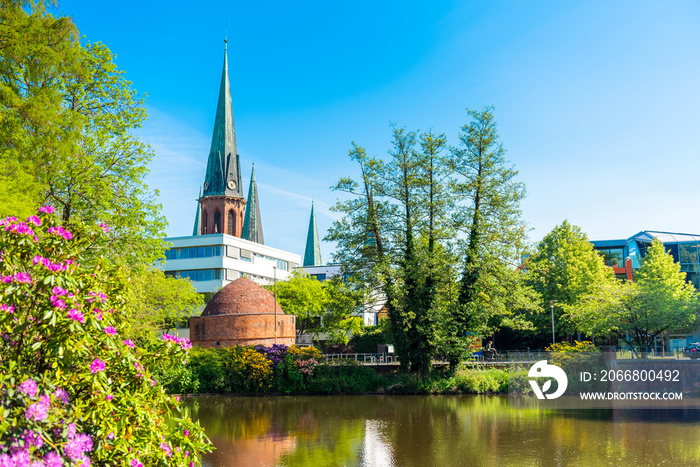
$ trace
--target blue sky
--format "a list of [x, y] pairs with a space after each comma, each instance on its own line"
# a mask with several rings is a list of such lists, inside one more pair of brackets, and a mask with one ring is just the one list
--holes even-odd
[[[700, 3], [693, 1], [504, 1], [244, 2], [96, 2], [59, 0], [57, 11], [71, 16], [86, 39], [105, 43], [117, 56], [116, 62], [140, 94], [145, 94], [149, 120], [138, 134], [155, 149], [148, 185], [159, 190], [170, 237], [191, 234], [199, 186], [203, 183], [223, 59], [223, 37], [227, 33], [234, 117], [246, 192], [251, 165], [255, 161], [266, 244], [303, 255], [311, 203], [315, 199], [321, 237], [337, 215], [328, 210], [338, 196], [328, 188], [342, 176], [357, 176], [357, 169], [346, 156], [353, 140], [373, 154], [384, 157], [391, 140], [389, 123], [446, 134], [450, 144], [457, 145], [460, 126], [468, 122], [465, 110], [494, 105], [502, 143], [529, 192], [521, 207], [535, 242], [565, 219], [582, 227], [591, 239], [624, 238], [644, 229], [700, 233], [698, 174], [700, 170]], [[329, 260], [333, 245], [322, 244], [323, 260]]]

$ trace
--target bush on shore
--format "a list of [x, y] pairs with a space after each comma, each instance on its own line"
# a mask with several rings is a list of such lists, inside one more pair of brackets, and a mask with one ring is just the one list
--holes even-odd
[[191, 351], [187, 365], [174, 368], [170, 375], [161, 375], [161, 381], [171, 393], [235, 394], [356, 394], [375, 393], [398, 394], [472, 394], [503, 393], [508, 391], [508, 371], [495, 369], [463, 369], [450, 377], [435, 373], [425, 376], [392, 373], [381, 376], [372, 368], [350, 361], [322, 362], [318, 348], [276, 345], [271, 347], [242, 346], [226, 348], [196, 348]]
[[11, 216], [0, 221], [0, 465], [129, 466], [191, 466], [199, 463], [197, 453], [211, 449], [201, 426], [176, 412], [179, 402], [167, 394], [153, 377], [158, 368], [180, 368], [190, 346], [189, 341], [166, 335], [150, 349], [141, 349], [121, 336], [129, 324], [126, 282], [112, 265], [100, 259], [100, 249], [106, 248], [106, 225], [89, 227], [74, 221], [70, 231], [60, 225], [51, 207], [44, 207], [24, 221]]

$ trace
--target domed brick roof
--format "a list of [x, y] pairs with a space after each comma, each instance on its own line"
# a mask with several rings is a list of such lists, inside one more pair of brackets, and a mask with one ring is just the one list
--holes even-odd
[[275, 312], [275, 306], [278, 314], [284, 314], [280, 306], [276, 302], [272, 293], [266, 290], [251, 280], [244, 278], [239, 278], [225, 286], [224, 288], [214, 295], [205, 308], [201, 316], [231, 315], [246, 314], [271, 314]]

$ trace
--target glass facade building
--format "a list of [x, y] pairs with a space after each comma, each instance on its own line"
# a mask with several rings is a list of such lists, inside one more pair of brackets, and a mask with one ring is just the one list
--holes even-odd
[[594, 247], [603, 257], [606, 265], [616, 268], [624, 267], [624, 261], [629, 257], [633, 271], [639, 268], [644, 257], [654, 238], [662, 242], [666, 251], [673, 256], [675, 262], [680, 264], [682, 272], [686, 272], [686, 281], [694, 285], [700, 291], [700, 235], [654, 231], [642, 231], [626, 239], [592, 241]]

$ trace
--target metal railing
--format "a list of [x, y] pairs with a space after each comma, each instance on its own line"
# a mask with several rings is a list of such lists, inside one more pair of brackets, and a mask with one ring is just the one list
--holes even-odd
[[393, 364], [399, 362], [399, 357], [395, 355], [391, 354], [367, 353], [341, 353], [337, 354], [321, 354], [328, 362], [339, 361], [352, 361], [363, 364]]
[[[666, 351], [658, 352], [654, 350], [646, 353], [646, 358], [649, 359], [690, 359], [690, 357], [686, 356], [683, 350], [678, 349], [671, 351]], [[642, 357], [641, 351], [635, 352], [631, 350], [616, 350], [616, 357], [618, 360], [623, 359], [638, 359]]]

